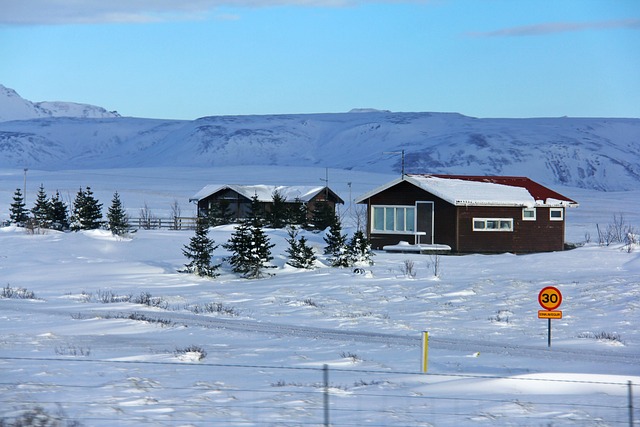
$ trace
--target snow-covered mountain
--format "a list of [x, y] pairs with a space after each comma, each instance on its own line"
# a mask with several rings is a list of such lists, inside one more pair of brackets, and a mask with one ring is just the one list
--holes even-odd
[[67, 117], [96, 118], [119, 117], [118, 112], [110, 112], [101, 107], [85, 104], [69, 102], [32, 102], [24, 99], [14, 90], [0, 84], [0, 122], [12, 120], [24, 120], [47, 117]]
[[[430, 173], [523, 175], [549, 185], [563, 185], [604, 190], [624, 190], [640, 188], [640, 119], [579, 118], [479, 119], [451, 113], [403, 113], [360, 109], [348, 113], [247, 116], [215, 116], [186, 121], [115, 117], [104, 118], [52, 117], [0, 122], [0, 167], [13, 168], [67, 169], [166, 166], [196, 166], [200, 167], [265, 165], [326, 167], [381, 172], [401, 172], [403, 153], [405, 172]], [[0, 96], [0, 112], [7, 110], [7, 97]]]

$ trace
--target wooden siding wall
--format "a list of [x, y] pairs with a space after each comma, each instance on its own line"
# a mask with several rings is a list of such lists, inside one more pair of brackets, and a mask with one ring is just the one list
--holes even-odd
[[415, 238], [414, 234], [371, 233], [372, 226], [371, 222], [372, 218], [371, 205], [395, 205], [414, 206], [417, 201], [429, 201], [434, 202], [434, 243], [441, 244], [445, 244], [455, 248], [456, 220], [456, 216], [455, 207], [447, 202], [424, 191], [411, 184], [404, 181], [397, 185], [375, 195], [369, 199], [369, 203], [367, 209], [368, 237], [372, 245], [373, 249], [381, 250], [384, 245], [394, 245], [398, 243], [402, 240], [411, 243], [415, 243]]
[[[564, 239], [565, 221], [550, 221], [550, 208], [536, 208], [536, 221], [522, 220], [522, 207], [458, 207], [459, 229], [458, 252], [503, 252], [522, 253], [556, 251], [564, 250]], [[514, 231], [473, 231], [473, 218], [513, 218]]]

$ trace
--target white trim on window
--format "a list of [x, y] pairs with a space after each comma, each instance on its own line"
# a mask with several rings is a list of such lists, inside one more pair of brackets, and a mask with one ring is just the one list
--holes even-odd
[[512, 232], [514, 229], [514, 222], [512, 218], [473, 218], [473, 231], [503, 232]]
[[564, 219], [564, 209], [562, 208], [550, 208], [549, 213], [550, 217], [550, 221], [563, 221]]
[[371, 211], [371, 231], [375, 233], [414, 233], [415, 229], [415, 206], [393, 205], [373, 205]]
[[525, 221], [536, 221], [536, 208], [523, 208], [522, 213], [522, 220]]

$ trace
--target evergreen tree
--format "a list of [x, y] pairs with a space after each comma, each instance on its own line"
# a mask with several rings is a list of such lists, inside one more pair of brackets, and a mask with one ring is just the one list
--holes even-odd
[[272, 202], [270, 210], [266, 215], [266, 220], [269, 227], [278, 229], [283, 228], [287, 225], [288, 219], [288, 210], [287, 203], [285, 198], [280, 192], [274, 191], [272, 198]]
[[196, 223], [195, 235], [190, 240], [189, 245], [185, 245], [182, 251], [185, 257], [191, 261], [185, 265], [185, 271], [191, 273], [201, 276], [210, 277], [216, 277], [219, 275], [218, 270], [221, 264], [211, 265], [213, 251], [218, 248], [214, 241], [207, 236], [209, 231], [207, 222], [201, 220]]
[[74, 231], [98, 229], [101, 225], [102, 221], [102, 206], [94, 196], [89, 186], [86, 190], [80, 189], [78, 192], [74, 201], [73, 212], [71, 216], [71, 229]]
[[34, 225], [41, 228], [49, 228], [51, 224], [51, 206], [46, 194], [43, 184], [41, 184], [39, 188], [34, 206], [31, 210], [33, 215]]
[[339, 221], [334, 209], [329, 203], [325, 202], [319, 202], [315, 204], [312, 214], [311, 222], [314, 229], [322, 231], [331, 226], [337, 221]]
[[62, 200], [58, 191], [56, 191], [56, 194], [50, 199], [49, 204], [50, 207], [48, 220], [50, 224], [51, 228], [58, 230], [66, 230], [70, 227], [67, 206]]
[[324, 240], [326, 244], [324, 254], [329, 255], [328, 260], [333, 267], [346, 267], [351, 265], [347, 242], [347, 236], [342, 233], [342, 227], [339, 219], [336, 217], [335, 221], [330, 225], [329, 232], [325, 235]]
[[290, 204], [287, 210], [287, 224], [292, 225], [299, 226], [304, 228], [308, 228], [308, 211], [306, 206], [300, 199], [296, 198], [294, 202]]
[[14, 194], [13, 198], [13, 202], [10, 206], [10, 219], [11, 223], [21, 226], [25, 224], [28, 220], [28, 212], [25, 208], [25, 204], [21, 190], [17, 188]]
[[233, 254], [226, 259], [231, 265], [234, 272], [241, 274], [244, 278], [258, 278], [263, 276], [263, 270], [266, 268], [274, 268], [268, 264], [273, 258], [271, 254], [271, 249], [275, 245], [270, 243], [268, 236], [264, 232], [263, 227], [263, 222], [258, 209], [257, 197], [252, 198], [252, 208], [250, 211], [250, 217], [240, 222], [227, 244], [222, 245]]
[[348, 245], [348, 252], [351, 265], [373, 265], [373, 254], [370, 243], [366, 237], [363, 231], [359, 230], [354, 233]]
[[121, 236], [127, 233], [129, 229], [128, 217], [122, 204], [117, 191], [113, 195], [112, 203], [108, 210], [107, 214], [108, 226], [109, 230], [115, 235]]
[[229, 201], [225, 200], [217, 200], [212, 203], [209, 210], [208, 210], [206, 219], [207, 219], [209, 226], [216, 226], [230, 224], [234, 222], [234, 217], [233, 213], [229, 210]]
[[288, 237], [287, 242], [289, 243], [289, 247], [286, 252], [289, 256], [288, 264], [296, 268], [313, 269], [315, 264], [316, 258], [312, 248], [307, 243], [306, 238], [302, 235], [298, 240], [298, 232], [295, 227], [290, 227], [288, 230]]
[[259, 200], [257, 195], [254, 195], [251, 199], [251, 201], [247, 215], [247, 219], [254, 222], [259, 221], [261, 227], [265, 218], [265, 214], [264, 209], [262, 204]]

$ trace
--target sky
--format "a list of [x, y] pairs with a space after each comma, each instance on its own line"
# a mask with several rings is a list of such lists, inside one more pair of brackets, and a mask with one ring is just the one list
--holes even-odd
[[20, 0], [0, 0], [0, 83], [32, 101], [69, 101], [94, 104], [127, 116], [170, 119], [192, 119], [213, 115], [232, 115], [345, 112], [358, 107], [410, 112], [455, 112], [475, 117], [640, 117], [640, 0], [293, 0]]

